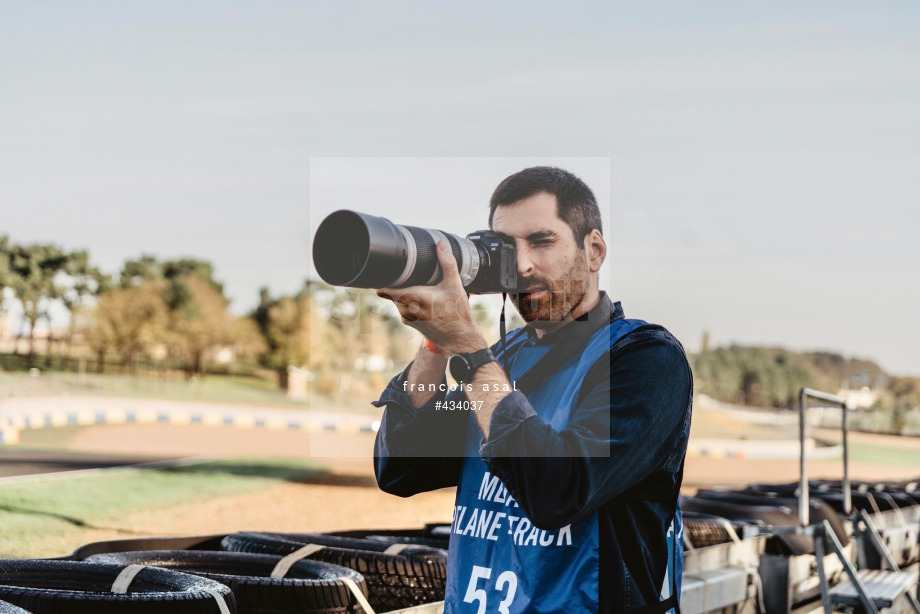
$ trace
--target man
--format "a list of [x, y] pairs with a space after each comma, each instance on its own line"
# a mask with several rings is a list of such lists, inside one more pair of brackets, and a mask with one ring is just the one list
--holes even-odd
[[[509, 295], [527, 324], [493, 347], [495, 361], [471, 316], [466, 295], [449, 249], [442, 241], [437, 250], [443, 278], [437, 286], [379, 290], [378, 295], [395, 301], [404, 322], [427, 337], [414, 362], [388, 385], [377, 405], [386, 407], [375, 446], [375, 468], [379, 487], [400, 497], [447, 486], [459, 487], [451, 530], [445, 612], [454, 613], [675, 612], [679, 593], [682, 547], [678, 499], [689, 428], [693, 382], [681, 345], [664, 328], [625, 318], [619, 303], [613, 303], [598, 287], [598, 272], [607, 254], [594, 194], [578, 177], [558, 168], [534, 167], [507, 177], [496, 189], [490, 203], [490, 228], [515, 239], [520, 292]], [[544, 359], [559, 362], [525, 394], [515, 384]], [[445, 396], [447, 359], [452, 356], [451, 369], [461, 387]]]

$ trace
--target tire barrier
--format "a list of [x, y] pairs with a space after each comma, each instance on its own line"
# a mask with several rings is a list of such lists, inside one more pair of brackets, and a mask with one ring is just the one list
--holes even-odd
[[60, 560], [84, 560], [93, 555], [134, 551], [171, 550], [221, 551], [220, 542], [227, 534], [214, 534], [216, 535], [176, 537], [152, 537], [120, 539], [88, 543], [77, 548], [71, 553]]
[[715, 545], [734, 542], [739, 539], [740, 527], [721, 517], [713, 515], [687, 511], [682, 513], [684, 533], [694, 548], [703, 548]]
[[[734, 491], [702, 489], [695, 497], [683, 497], [685, 553], [681, 610], [686, 614], [741, 612], [789, 613], [821, 602], [816, 566], [822, 560], [828, 584], [839, 588], [845, 579], [844, 558], [861, 570], [885, 569], [878, 553], [873, 555], [868, 528], [875, 528], [899, 565], [919, 559], [920, 491], [916, 482], [854, 483], [853, 508], [869, 515], [866, 521], [844, 516], [841, 482], [816, 480], [809, 482], [811, 523], [829, 522], [830, 532], [845, 544], [840, 559], [826, 549], [823, 559], [816, 557], [809, 530], [796, 530], [797, 484], [754, 484]], [[91, 558], [85, 565], [112, 559], [133, 565], [116, 565], [123, 571], [141, 564], [167, 567], [161, 572], [192, 573], [233, 586], [236, 611], [264, 614], [338, 612], [358, 614], [363, 610], [351, 599], [344, 605], [333, 600], [298, 602], [265, 590], [264, 597], [271, 605], [262, 607], [249, 601], [229, 577], [265, 583], [267, 565], [252, 573], [222, 566], [235, 557], [268, 558], [274, 570], [286, 567], [285, 580], [300, 579], [303, 565], [344, 564], [356, 578], [364, 574], [370, 608], [379, 613], [419, 606], [438, 611], [446, 574], [446, 552], [433, 546], [448, 543], [450, 525], [429, 525], [421, 529], [365, 529], [322, 534], [244, 534], [124, 539], [86, 544], [75, 550], [67, 559]], [[61, 609], [26, 608], [36, 614], [47, 612], [108, 613], [96, 607], [76, 611], [69, 605]], [[128, 612], [183, 612], [156, 600], [156, 608], [117, 610]], [[214, 568], [198, 564], [214, 556]], [[10, 577], [0, 566], [0, 578]], [[113, 583], [111, 572], [104, 583]]]
[[235, 600], [229, 588], [213, 580], [179, 572], [150, 567], [49, 560], [1, 560], [0, 565], [0, 598], [37, 614], [153, 614], [167, 611], [171, 614], [233, 614], [236, 610]]
[[407, 529], [402, 530], [378, 529], [330, 532], [325, 535], [380, 541], [390, 544], [401, 543], [418, 545], [447, 550], [449, 545], [450, 524], [430, 524], [419, 530]]
[[[700, 490], [694, 497], [681, 497], [681, 510], [718, 516], [740, 525], [749, 524], [771, 527], [794, 527], [798, 525], [796, 511], [798, 503], [797, 499], [785, 498], [776, 498], [728, 491], [710, 490]], [[794, 556], [814, 553], [814, 544], [810, 536], [800, 535], [778, 535], [768, 543], [768, 553]], [[809, 505], [813, 522], [829, 521], [842, 545], [847, 545], [849, 538], [841, 520], [830, 506], [819, 500], [811, 500]], [[829, 543], [825, 546], [830, 549]]]
[[19, 607], [4, 601], [0, 601], [0, 614], [31, 614], [30, 612]]
[[[695, 548], [694, 538], [716, 542], [726, 539], [714, 528], [707, 537], [697, 525], [699, 515], [720, 516], [734, 527], [739, 535], [768, 535], [758, 566], [765, 612], [785, 613], [820, 599], [820, 584], [816, 569], [819, 563], [809, 531], [796, 531], [799, 483], [788, 484], [753, 484], [737, 490], [700, 490], [695, 497], [682, 497], [681, 506], [685, 513], [685, 537]], [[829, 537], [824, 538], [824, 574], [832, 586], [846, 580], [843, 558], [857, 570], [876, 570], [884, 574], [890, 567], [885, 556], [901, 569], [915, 569], [920, 557], [920, 492], [916, 481], [890, 482], [854, 482], [851, 497], [852, 515], [845, 514], [846, 503], [845, 486], [841, 480], [810, 480], [809, 485], [809, 513], [811, 528], [827, 520], [831, 532], [841, 544], [842, 553], [839, 558], [829, 547]], [[857, 513], [866, 514], [866, 523], [855, 517]], [[885, 554], [874, 545], [880, 541], [884, 546]], [[892, 579], [886, 586], [896, 586]], [[870, 534], [877, 530], [877, 538]]]
[[[920, 561], [920, 493], [915, 482], [895, 483], [855, 483], [851, 494], [852, 506], [855, 511], [863, 511], [871, 516], [882, 531], [885, 542], [899, 566], [907, 566]], [[831, 506], [838, 515], [843, 515], [844, 497], [840, 481], [816, 480], [809, 483], [810, 498], [820, 500]], [[755, 484], [745, 488], [742, 492], [771, 497], [795, 497], [798, 484]], [[867, 558], [864, 562], [872, 568], [879, 568], [880, 560], [874, 549], [865, 550]]]
[[443, 600], [446, 578], [446, 551], [415, 545], [396, 545], [378, 541], [318, 534], [237, 533], [224, 537], [221, 545], [226, 551], [271, 554], [284, 556], [302, 550], [309, 545], [315, 545], [316, 549], [308, 555], [311, 560], [318, 560], [350, 568], [361, 574], [367, 583], [368, 600], [375, 611], [382, 612]]
[[267, 555], [213, 551], [169, 550], [110, 553], [93, 555], [86, 561], [124, 565], [136, 564], [160, 567], [207, 577], [229, 587], [234, 594], [239, 614], [256, 614], [268, 612], [275, 614], [365, 614], [345, 579], [357, 585], [363, 596], [367, 598], [367, 588], [363, 577], [353, 570], [319, 561], [302, 560], [291, 565], [282, 578], [273, 574], [281, 557]]
[[[384, 537], [384, 539], [374, 539], [343, 536], [327, 533], [290, 533], [286, 534], [266, 534], [304, 543], [314, 544], [326, 547], [360, 551], [367, 551], [393, 555], [398, 554], [411, 557], [420, 556], [447, 556], [444, 550], [406, 540], [397, 540]], [[222, 539], [222, 548], [227, 538]]]

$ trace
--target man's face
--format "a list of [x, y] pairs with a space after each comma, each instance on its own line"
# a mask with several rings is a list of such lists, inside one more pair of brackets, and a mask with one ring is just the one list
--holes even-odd
[[494, 213], [491, 230], [513, 237], [516, 245], [519, 293], [510, 295], [523, 319], [537, 328], [552, 328], [583, 301], [592, 281], [584, 247], [575, 241], [572, 230], [558, 215], [556, 195], [542, 192], [511, 205], [499, 206]]

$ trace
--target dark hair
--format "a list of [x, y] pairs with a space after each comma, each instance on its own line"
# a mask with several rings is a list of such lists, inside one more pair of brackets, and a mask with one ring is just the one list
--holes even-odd
[[580, 243], [588, 233], [595, 228], [602, 232], [601, 216], [594, 194], [584, 182], [573, 174], [560, 168], [540, 166], [525, 169], [506, 178], [497, 186], [490, 200], [489, 228], [491, 228], [495, 210], [500, 206], [511, 205], [541, 192], [546, 192], [555, 196], [557, 200], [557, 215], [571, 228], [576, 241]]

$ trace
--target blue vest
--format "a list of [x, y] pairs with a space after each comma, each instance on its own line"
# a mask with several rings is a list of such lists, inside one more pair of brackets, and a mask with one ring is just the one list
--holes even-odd
[[[598, 609], [599, 541], [597, 513], [558, 530], [548, 531], [534, 527], [497, 477], [491, 474], [479, 455], [482, 436], [472, 415], [468, 427], [466, 453], [457, 492], [450, 537], [445, 614], [477, 614], [596, 613]], [[582, 381], [589, 368], [606, 353], [624, 335], [646, 324], [642, 321], [619, 318], [596, 331], [588, 341], [584, 350], [571, 358], [527, 397], [540, 417], [559, 432], [566, 427], [577, 400]], [[527, 344], [526, 336], [519, 330], [508, 334], [509, 349], [498, 358], [512, 382], [521, 377], [554, 346]], [[668, 536], [669, 556], [668, 571], [661, 594], [662, 600], [679, 588], [682, 551], [679, 510]]]

